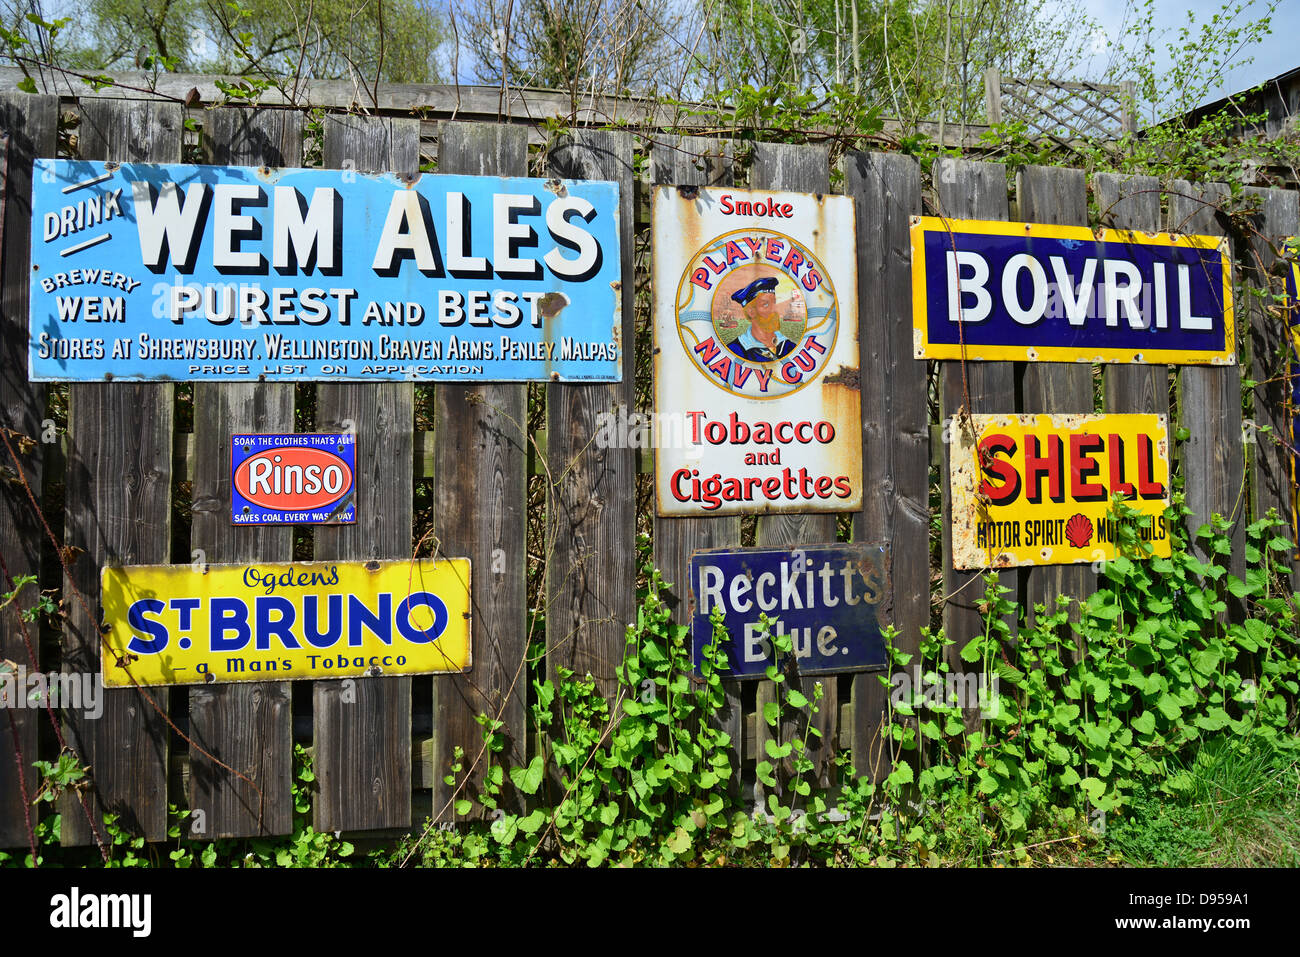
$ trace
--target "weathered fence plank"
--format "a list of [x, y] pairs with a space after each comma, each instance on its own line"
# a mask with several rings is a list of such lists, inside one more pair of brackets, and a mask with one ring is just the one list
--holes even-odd
[[[759, 143], [755, 147], [751, 181], [755, 189], [786, 190], [810, 193], [829, 193], [829, 157], [825, 148]], [[802, 544], [835, 543], [837, 517], [833, 514], [780, 514], [758, 517], [756, 543], [759, 547], [792, 547]], [[821, 680], [825, 694], [811, 725], [821, 731], [821, 736], [807, 734], [807, 756], [814, 764], [813, 786], [828, 788], [834, 783], [835, 729], [839, 711], [836, 679]], [[774, 682], [763, 681], [758, 684], [757, 701], [758, 742], [761, 755], [769, 728], [763, 717], [764, 704], [776, 700]], [[806, 718], [792, 713], [782, 727], [782, 740], [789, 741], [795, 735], [802, 737]], [[788, 679], [791, 688], [798, 689], [811, 701], [817, 679], [800, 678]], [[760, 803], [765, 800], [762, 782], [756, 784], [756, 798]]]
[[627, 134], [580, 130], [553, 147], [548, 157], [548, 173], [564, 178], [617, 181], [620, 192], [619, 228], [622, 263], [622, 312], [613, 321], [612, 340], [623, 344], [622, 382], [610, 384], [549, 383], [546, 389], [548, 488], [546, 599], [546, 664], [548, 676], [557, 680], [559, 666], [593, 677], [601, 694], [612, 701], [617, 690], [616, 670], [622, 659], [627, 625], [635, 619], [637, 450], [629, 447], [599, 447], [600, 414], [616, 415], [620, 407], [631, 413], [635, 402], [633, 227], [635, 216], [635, 180], [632, 138]]
[[[740, 516], [698, 518], [667, 518], [656, 516], [653, 525], [654, 563], [672, 587], [665, 593], [665, 599], [674, 610], [674, 622], [689, 626], [689, 557], [695, 550], [740, 546]], [[734, 180], [734, 167], [730, 144], [720, 140], [682, 136], [665, 138], [654, 145], [651, 156], [652, 180], [657, 185], [696, 186], [729, 186]]]
[[[1161, 210], [1159, 182], [1155, 177], [1123, 176], [1112, 174], [1098, 174], [1093, 179], [1093, 187], [1102, 225], [1122, 229], [1158, 232], [1161, 228]], [[1169, 369], [1168, 365], [1129, 364], [1107, 364], [1103, 370], [1103, 407], [1105, 412], [1128, 413], [1153, 413], [1169, 415]]]
[[[441, 385], [435, 390], [437, 445], [435, 451], [437, 543], [439, 557], [470, 557], [471, 569], [473, 668], [468, 675], [439, 677], [434, 686], [434, 761], [433, 814], [444, 821], [452, 818], [444, 809], [482, 751], [471, 778], [470, 796], [477, 788], [489, 757], [476, 716], [483, 713], [501, 722], [506, 746], [500, 757], [513, 765], [523, 764], [525, 756], [526, 556], [525, 541], [527, 386], [516, 384]], [[446, 123], [439, 128], [439, 172], [447, 173], [518, 176], [527, 174], [527, 143], [524, 129], [501, 125]], [[465, 751], [464, 766], [452, 787], [444, 782], [457, 745]]]
[[[76, 383], [69, 385], [69, 422], [65, 516], [65, 545], [84, 550], [65, 575], [64, 671], [91, 675], [100, 670], [100, 569], [105, 565], [166, 563], [170, 557], [174, 385], [147, 383]], [[169, 730], [164, 719], [170, 696], [167, 688], [104, 690], [104, 713], [94, 721], [67, 710], [68, 739], [93, 771], [97, 812], [112, 811], [123, 827], [152, 841], [166, 838]], [[85, 105], [79, 134], [81, 158], [144, 162], [179, 162], [184, 115], [174, 104], [97, 102]], [[60, 835], [65, 844], [84, 844], [94, 839], [74, 799], [63, 801], [65, 825]]]
[[[984, 573], [956, 571], [952, 557], [952, 519], [949, 478], [952, 442], [944, 442], [940, 479], [942, 495], [943, 628], [950, 644], [946, 658], [953, 674], [965, 674], [972, 668], [960, 658], [960, 650], [974, 638], [985, 633], [985, 617], [980, 607], [985, 593]], [[974, 361], [964, 363], [948, 361], [940, 365], [940, 416], [945, 428], [958, 429], [960, 422], [948, 422], [961, 411], [977, 414], [1014, 412], [1015, 374], [1014, 363]], [[934, 174], [940, 216], [1005, 221], [1008, 213], [1005, 166], [945, 159], [935, 162]], [[994, 573], [1000, 586], [1010, 589], [1009, 598], [1015, 599], [1016, 569]], [[967, 704], [967, 723], [976, 720], [978, 712]]]
[[[1088, 225], [1088, 215], [1085, 177], [1082, 171], [1052, 167], [1031, 166], [1020, 170], [1017, 180], [1021, 219], [1028, 222], [1058, 225]], [[1025, 413], [1091, 413], [1095, 410], [1092, 365], [1084, 363], [1028, 362], [1021, 364], [1021, 411]], [[1036, 605], [1044, 604], [1048, 615], [1054, 613], [1057, 595], [1081, 601], [1095, 590], [1096, 576], [1086, 564], [1032, 566], [1022, 570], [1025, 597], [1024, 610], [1027, 622], [1032, 625], [1036, 618]]]
[[[412, 681], [432, 679], [398, 676], [319, 682], [313, 683], [314, 763], [319, 792], [314, 805], [315, 829], [327, 831], [408, 827], [411, 822], [411, 731]], [[403, 383], [322, 383], [317, 386], [316, 429], [320, 432], [353, 432], [358, 436], [355, 485], [356, 524], [314, 528], [314, 558], [326, 561], [361, 561], [410, 557], [413, 514], [413, 473], [414, 385]], [[410, 177], [419, 173], [419, 120], [341, 115], [326, 117], [322, 158], [325, 167], [354, 169], [359, 173], [394, 172]]]
[[[200, 820], [192, 820], [193, 836], [215, 838], [288, 833], [292, 828], [292, 706], [289, 682], [260, 682], [190, 690], [190, 808], [204, 813]], [[195, 475], [193, 490], [191, 542], [198, 562], [278, 562], [292, 559], [292, 528], [288, 526], [232, 526], [230, 518], [231, 435], [236, 432], [269, 433], [294, 431], [294, 386], [290, 384], [196, 383], [194, 387]], [[220, 165], [300, 166], [304, 116], [287, 110], [214, 110], [207, 121], [209, 162]], [[235, 770], [234, 774], [214, 762], [213, 758]]]
[[[672, 587], [665, 590], [664, 597], [673, 612], [675, 624], [690, 626], [689, 593], [689, 559], [695, 550], [740, 546], [740, 516], [700, 518], [655, 517], [653, 522], [652, 545], [655, 565]], [[734, 182], [734, 163], [731, 143], [726, 141], [702, 137], [665, 137], [654, 144], [651, 154], [651, 179], [655, 185], [696, 186], [728, 186]], [[730, 755], [733, 772], [729, 789], [734, 797], [739, 794], [745, 746], [745, 731], [742, 688], [739, 682], [723, 680], [725, 701], [715, 719], [715, 725], [730, 736]]]
[[[910, 217], [921, 213], [920, 168], [914, 159], [896, 154], [854, 153], [847, 158], [847, 191], [855, 200], [858, 236], [857, 256], [864, 471], [864, 508], [854, 516], [854, 541], [892, 543], [889, 618], [899, 631], [894, 643], [903, 651], [917, 653], [921, 628], [929, 624], [930, 559], [928, 362], [913, 358]], [[878, 782], [891, 771], [890, 745], [880, 737], [889, 692], [876, 673], [854, 675], [852, 687], [853, 731], [852, 745], [854, 769]]]
[[[1244, 578], [1245, 468], [1243, 459], [1241, 370], [1237, 362], [1229, 366], [1183, 366], [1179, 371], [1179, 424], [1189, 432], [1180, 449], [1181, 470], [1185, 480], [1186, 503], [1190, 511], [1187, 526], [1195, 555], [1204, 562], [1214, 557], [1206, 551], [1204, 540], [1196, 540], [1196, 531], [1217, 512], [1232, 524], [1228, 534], [1233, 547], [1228, 569], [1236, 576]], [[1225, 209], [1229, 194], [1227, 186], [1219, 183], [1196, 185], [1177, 180], [1170, 183], [1169, 214], [1171, 230], [1188, 234], [1225, 235], [1218, 211]], [[1229, 596], [1229, 616], [1235, 618], [1241, 610], [1237, 600]]]
[[[1300, 195], [1293, 191], [1248, 188], [1245, 196], [1259, 198], [1259, 212], [1252, 220], [1253, 233], [1244, 256], [1243, 280], [1268, 293], [1263, 301], [1248, 298], [1249, 312], [1238, 321], [1249, 321], [1250, 377], [1256, 384], [1253, 389], [1253, 428], [1246, 431], [1251, 479], [1253, 518], [1263, 518], [1272, 507], [1284, 521], [1291, 521], [1291, 436], [1286, 409], [1293, 382], [1288, 376], [1294, 353], [1286, 317], [1273, 313], [1276, 306], [1271, 294], [1282, 290], [1282, 277], [1274, 274], [1283, 242], [1300, 234]], [[1300, 587], [1300, 577], [1293, 568], [1293, 587]], [[1279, 556], [1284, 564], [1292, 564], [1292, 558]]]
[[[0, 453], [0, 559], [3, 563], [3, 592], [13, 589], [16, 578], [39, 574], [41, 550], [46, 537], [27, 490], [40, 502], [45, 446], [40, 442], [46, 402], [46, 389], [27, 380], [28, 313], [30, 268], [31, 180], [34, 158], [54, 156], [57, 143], [57, 97], [0, 93], [0, 128], [9, 138], [4, 200], [3, 243], [3, 293], [0, 299], [0, 400], [7, 445]], [[38, 726], [47, 717], [37, 710], [8, 708], [0, 722], [0, 847], [28, 844], [27, 812], [36, 813], [29, 803], [38, 786], [31, 762], [37, 759]], [[33, 607], [40, 588], [39, 580], [0, 613], [0, 656], [34, 671], [39, 665], [37, 628], [23, 623], [20, 615]], [[19, 442], [19, 434], [34, 443]]]

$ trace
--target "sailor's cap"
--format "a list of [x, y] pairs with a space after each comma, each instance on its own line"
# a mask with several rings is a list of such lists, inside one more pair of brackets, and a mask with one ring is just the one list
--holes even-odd
[[732, 293], [731, 298], [743, 306], [752, 301], [757, 295], [767, 292], [774, 292], [778, 284], [777, 278], [769, 276], [757, 279], [746, 286]]

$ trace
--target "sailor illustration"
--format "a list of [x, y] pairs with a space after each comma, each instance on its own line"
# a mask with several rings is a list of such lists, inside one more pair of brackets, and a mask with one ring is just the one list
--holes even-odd
[[731, 298], [741, 305], [749, 327], [728, 344], [727, 348], [736, 355], [753, 362], [770, 362], [786, 357], [795, 347], [795, 343], [780, 332], [781, 315], [777, 308], [775, 290], [778, 284], [777, 278], [770, 276], [757, 279], [732, 294]]

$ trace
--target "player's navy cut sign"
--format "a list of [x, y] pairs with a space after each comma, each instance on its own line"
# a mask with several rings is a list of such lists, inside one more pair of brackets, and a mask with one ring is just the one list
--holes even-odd
[[692, 597], [692, 656], [695, 673], [699, 674], [705, 647], [714, 639], [710, 614], [721, 607], [730, 641], [724, 647], [730, 669], [727, 678], [764, 678], [769, 665], [785, 669], [791, 655], [776, 655], [771, 641], [765, 637], [760, 617], [768, 615], [771, 635], [790, 635], [799, 674], [814, 675], [885, 669], [887, 660], [881, 629], [881, 610], [889, 586], [890, 546], [874, 543], [800, 546], [794, 549], [720, 549], [696, 551], [689, 566]]
[[355, 436], [349, 433], [337, 434], [281, 434], [269, 435], [237, 434], [232, 436], [231, 487], [232, 523], [256, 525], [275, 524], [347, 524], [356, 522], [354, 493], [355, 473]]

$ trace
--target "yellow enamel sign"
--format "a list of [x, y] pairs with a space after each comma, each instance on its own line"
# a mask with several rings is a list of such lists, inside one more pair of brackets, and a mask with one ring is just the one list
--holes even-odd
[[1144, 555], [1137, 547], [1125, 551], [1126, 558], [1170, 556], [1170, 543], [1164, 513], [1169, 504], [1169, 465], [1166, 417], [1152, 414], [1110, 414], [1106, 415], [972, 415], [969, 426], [952, 422], [953, 447], [950, 464], [953, 561], [957, 569], [1093, 562], [1119, 556], [1115, 526], [1109, 515], [1112, 494], [1123, 494], [1129, 505], [1143, 515], [1138, 535], [1152, 550]]
[[333, 562], [280, 564], [184, 565], [105, 567], [102, 573], [103, 612], [108, 629], [101, 652], [105, 686], [158, 685], [334, 678], [469, 671], [471, 664], [469, 581], [469, 559], [443, 561]]

